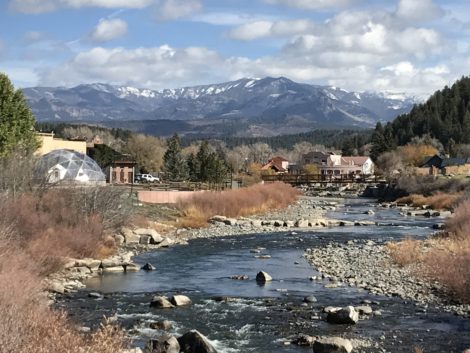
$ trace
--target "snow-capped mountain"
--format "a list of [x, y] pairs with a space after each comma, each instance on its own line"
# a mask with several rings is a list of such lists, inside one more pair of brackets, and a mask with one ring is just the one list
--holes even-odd
[[189, 130], [206, 133], [259, 134], [267, 135], [298, 132], [319, 127], [372, 127], [379, 121], [388, 121], [400, 114], [409, 112], [415, 101], [404, 97], [387, 98], [387, 94], [349, 92], [340, 88], [297, 83], [286, 78], [267, 78], [260, 79], [243, 79], [219, 84], [159, 90], [143, 89], [125, 86], [114, 86], [101, 83], [82, 85], [72, 88], [51, 88], [39, 87], [23, 89], [37, 120], [44, 121], [49, 120], [65, 122], [99, 122], [117, 127], [127, 125], [129, 121], [152, 121], [156, 120], [179, 121], [179, 126], [188, 126]]

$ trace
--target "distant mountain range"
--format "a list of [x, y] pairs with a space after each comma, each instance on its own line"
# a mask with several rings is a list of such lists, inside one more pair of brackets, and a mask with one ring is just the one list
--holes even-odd
[[69, 123], [90, 123], [113, 127], [119, 127], [159, 135], [168, 135], [176, 131], [182, 134], [249, 136], [269, 136], [302, 132], [318, 128], [371, 128], [379, 121], [389, 121], [401, 114], [409, 112], [416, 101], [403, 95], [388, 95], [381, 93], [365, 93], [349, 92], [340, 88], [297, 83], [284, 77], [276, 78], [267, 77], [262, 79], [242, 79], [225, 83], [174, 89], [154, 90], [104, 84], [86, 84], [71, 88], [34, 87], [23, 90], [38, 121], [51, 121]]

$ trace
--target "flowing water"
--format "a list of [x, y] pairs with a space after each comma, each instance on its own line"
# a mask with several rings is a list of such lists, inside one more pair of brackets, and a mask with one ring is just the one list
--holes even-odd
[[[396, 209], [376, 209], [373, 203], [362, 200], [350, 200], [345, 207], [330, 213], [331, 218], [350, 220], [371, 220], [379, 222], [380, 226], [358, 227], [341, 227], [293, 233], [289, 231], [276, 233], [194, 240], [187, 246], [178, 246], [137, 256], [135, 262], [141, 264], [149, 262], [156, 266], [157, 271], [122, 274], [108, 274], [88, 280], [87, 289], [65, 298], [61, 303], [83, 325], [94, 326], [102, 317], [117, 314], [120, 323], [132, 332], [135, 344], [142, 345], [151, 337], [163, 333], [148, 328], [149, 322], [167, 319], [175, 326], [170, 332], [178, 336], [190, 329], [197, 329], [207, 336], [220, 352], [306, 352], [312, 349], [283, 344], [283, 340], [293, 338], [300, 333], [312, 335], [339, 335], [373, 342], [371, 346], [356, 350], [364, 352], [413, 352], [413, 347], [420, 346], [427, 353], [459, 352], [470, 347], [470, 320], [429, 308], [425, 310], [401, 299], [370, 295], [364, 290], [349, 287], [325, 288], [326, 281], [310, 281], [309, 277], [319, 275], [303, 257], [305, 248], [319, 247], [333, 241], [343, 242], [352, 239], [370, 239], [380, 242], [407, 236], [423, 237], [429, 234], [436, 220], [401, 216]], [[371, 306], [382, 311], [382, 316], [374, 316], [351, 327], [330, 324], [314, 318], [327, 305], [341, 306], [358, 304], [366, 299], [376, 302]], [[185, 294], [192, 299], [194, 305], [173, 309], [153, 309], [148, 306], [153, 295], [171, 295], [177, 293]], [[272, 275], [273, 281], [263, 286], [257, 284], [254, 278], [261, 269]], [[99, 291], [106, 295], [100, 300], [91, 299], [87, 295], [89, 291]], [[307, 305], [301, 303], [304, 297], [313, 294], [319, 302]], [[212, 300], [214, 296], [234, 297], [234, 301], [220, 302]], [[249, 275], [248, 281], [231, 280], [230, 275]], [[271, 255], [269, 259], [255, 258], [261, 254]], [[370, 209], [374, 209], [375, 215], [363, 214]], [[260, 254], [251, 253], [251, 249], [260, 249]]]

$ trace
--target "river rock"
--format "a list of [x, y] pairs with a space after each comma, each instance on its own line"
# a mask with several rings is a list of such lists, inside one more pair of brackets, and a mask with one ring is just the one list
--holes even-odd
[[172, 238], [166, 237], [165, 238], [159, 245], [161, 247], [168, 247], [174, 244], [175, 242]]
[[192, 302], [190, 298], [186, 296], [182, 295], [173, 295], [170, 299], [170, 301], [173, 305], [178, 306], [186, 306], [192, 304]]
[[351, 353], [353, 349], [352, 343], [349, 340], [338, 337], [322, 337], [318, 339], [313, 343], [313, 353]]
[[226, 218], [224, 222], [226, 225], [233, 226], [237, 224], [237, 220], [233, 218]]
[[173, 308], [174, 306], [168, 299], [167, 297], [159, 296], [154, 296], [150, 304], [150, 307], [159, 308], [163, 308], [161, 309], [168, 308]]
[[122, 228], [121, 229], [121, 233], [124, 237], [127, 244], [135, 243], [139, 243], [140, 239], [140, 235], [135, 234], [130, 228], [124, 227]]
[[142, 239], [148, 239], [150, 244], [158, 244], [162, 242], [163, 238], [158, 232], [153, 229], [148, 228], [141, 228], [134, 230], [135, 234], [140, 236], [139, 242], [143, 240]]
[[118, 246], [123, 244], [125, 241], [125, 237], [123, 235], [119, 234], [115, 234], [114, 237], [113, 236], [115, 242]]
[[249, 276], [245, 275], [234, 275], [230, 277], [231, 279], [236, 280], [248, 280], [249, 278]]
[[123, 266], [121, 265], [117, 266], [109, 267], [106, 267], [101, 270], [105, 273], [114, 273], [123, 272], [125, 271]]
[[219, 215], [216, 215], [212, 217], [209, 220], [209, 222], [214, 224], [215, 223], [225, 223], [225, 221], [227, 218], [227, 217]]
[[267, 273], [263, 271], [261, 271], [257, 274], [256, 279], [256, 281], [260, 283], [264, 283], [272, 281], [272, 277]]
[[284, 226], [290, 228], [295, 226], [295, 222], [293, 221], [285, 221], [284, 224]]
[[327, 322], [334, 324], [355, 324], [357, 323], [359, 319], [359, 315], [352, 306], [348, 306], [340, 309], [341, 310], [329, 312], [327, 316]]
[[173, 328], [173, 326], [171, 322], [167, 320], [162, 320], [164, 321], [152, 322], [148, 326], [152, 329], [165, 330], [169, 330]]
[[136, 272], [140, 270], [140, 266], [137, 265], [133, 263], [128, 263], [130, 264], [127, 264], [123, 266], [125, 270], [125, 272]]
[[236, 301], [236, 298], [225, 296], [215, 296], [211, 297], [211, 300], [218, 302], [226, 302], [224, 303], [232, 302]]
[[88, 297], [96, 299], [100, 299], [104, 296], [100, 293], [96, 292], [90, 292], [88, 295]]
[[251, 225], [254, 227], [261, 227], [262, 225], [262, 221], [260, 220], [251, 220]]
[[303, 301], [306, 303], [313, 303], [317, 302], [317, 298], [315, 296], [311, 295], [304, 297]]
[[152, 265], [153, 264], [148, 263], [147, 263], [141, 267], [142, 270], [147, 271], [153, 271], [157, 269]]
[[173, 336], [166, 335], [149, 341], [144, 349], [144, 353], [180, 353], [180, 345], [177, 339]]
[[315, 338], [311, 336], [303, 334], [301, 334], [294, 340], [290, 343], [300, 346], [312, 346], [315, 341]]
[[274, 220], [273, 223], [274, 226], [277, 227], [283, 227], [284, 225], [284, 221], [278, 220]]
[[305, 228], [309, 227], [309, 221], [305, 219], [300, 219], [295, 222], [295, 227], [301, 228]]
[[47, 288], [48, 290], [49, 291], [54, 293], [63, 294], [65, 293], [65, 290], [64, 285], [57, 281], [55, 281], [50, 283], [49, 284]]
[[366, 305], [362, 305], [360, 306], [356, 306], [355, 309], [359, 314], [364, 315], [371, 315], [373, 313], [373, 309], [370, 306]]
[[182, 353], [218, 353], [215, 349], [211, 344], [206, 337], [196, 330], [191, 330], [182, 336], [178, 338], [179, 345]]

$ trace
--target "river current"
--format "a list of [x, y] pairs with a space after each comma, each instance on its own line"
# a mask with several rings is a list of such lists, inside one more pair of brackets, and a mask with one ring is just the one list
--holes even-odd
[[[402, 216], [397, 209], [378, 209], [370, 200], [348, 200], [344, 206], [327, 215], [333, 219], [377, 221], [379, 226], [326, 228], [305, 231], [289, 230], [276, 233], [192, 240], [188, 246], [177, 246], [137, 256], [134, 260], [137, 264], [152, 263], [157, 271], [120, 274], [108, 274], [88, 280], [86, 289], [66, 297], [60, 302], [81, 325], [96, 326], [102, 317], [116, 315], [120, 323], [132, 333], [134, 344], [142, 346], [151, 337], [161, 335], [162, 331], [148, 329], [148, 322], [170, 319], [173, 325], [172, 334], [179, 335], [190, 329], [197, 329], [208, 337], [220, 353], [251, 352], [263, 353], [282, 352], [310, 352], [311, 348], [287, 345], [283, 342], [295, 338], [299, 334], [344, 336], [366, 342], [357, 352], [413, 352], [413, 347], [420, 346], [425, 353], [459, 353], [470, 346], [470, 320], [439, 311], [431, 307], [424, 309], [402, 299], [371, 295], [363, 290], [351, 287], [325, 288], [328, 281], [309, 281], [310, 276], [319, 276], [318, 272], [307, 263], [303, 256], [305, 249], [353, 239], [369, 239], [380, 242], [407, 237], [424, 237], [431, 233], [436, 220]], [[315, 318], [324, 306], [358, 305], [365, 300], [373, 301], [372, 306], [382, 312], [382, 316], [374, 316], [353, 326], [331, 325]], [[194, 301], [192, 306], [170, 309], [153, 309], [148, 306], [153, 295], [171, 295], [177, 293], [187, 295]], [[264, 286], [256, 283], [255, 276], [261, 270], [268, 272], [274, 279]], [[313, 294], [317, 299], [317, 303], [303, 304], [303, 297]], [[98, 300], [87, 297], [90, 291], [103, 293], [104, 297]], [[213, 296], [227, 296], [235, 299], [227, 302], [213, 301]], [[250, 279], [241, 281], [230, 279], [234, 275], [248, 275]], [[259, 259], [258, 255], [270, 255], [268, 259]], [[376, 214], [364, 214], [372, 208]]]

